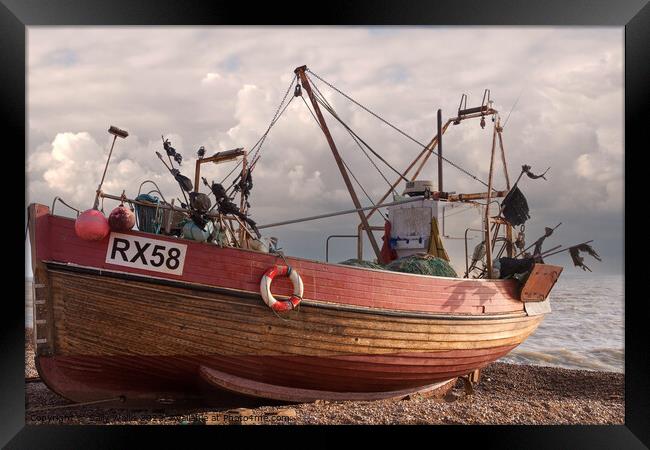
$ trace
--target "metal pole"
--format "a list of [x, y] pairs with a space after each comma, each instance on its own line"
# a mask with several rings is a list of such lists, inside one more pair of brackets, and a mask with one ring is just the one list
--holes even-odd
[[198, 192], [199, 190], [200, 170], [201, 163], [201, 159], [197, 159], [196, 163], [195, 164], [195, 173], [194, 188], [193, 192]]
[[358, 238], [358, 236], [356, 235], [331, 235], [327, 237], [326, 242], [326, 262], [329, 262], [329, 242], [331, 238]]
[[482, 232], [484, 230], [468, 228], [465, 231], [465, 236], [464, 240], [465, 248], [465, 253], [466, 271], [464, 277], [465, 278], [467, 278], [469, 273], [468, 251], [467, 242], [467, 232], [471, 230], [472, 231]]
[[100, 182], [97, 189], [93, 209], [98, 209], [99, 203], [99, 196], [105, 177], [112, 153], [116, 139], [117, 139], [117, 135], [114, 135], [114, 138], [109, 153], [103, 174]]
[[[305, 73], [307, 66], [302, 66], [295, 69], [295, 72], [300, 78], [302, 86], [307, 92], [322, 129], [324, 133], [340, 171], [354, 204], [357, 209], [361, 208], [361, 204], [357, 196], [346, 169], [345, 168], [337, 148], [330, 133], [324, 118], [320, 110], [318, 103], [315, 98], [308, 80]], [[366, 215], [361, 211], [359, 211], [359, 216], [370, 241], [377, 258], [380, 259], [380, 250], [374, 235], [368, 222]]]
[[[504, 170], [504, 174], [506, 182], [506, 186], [507, 190], [510, 190], [510, 184], [507, 165], [505, 153], [502, 136], [503, 127], [499, 125], [497, 128], [500, 149], [501, 151], [501, 157], [503, 165]], [[508, 257], [513, 258], [514, 251], [512, 239], [513, 233], [512, 234], [513, 228], [509, 223], [506, 227], [507, 251]]]
[[438, 155], [438, 191], [443, 193], [443, 166], [442, 151], [443, 153], [442, 144], [442, 113], [441, 109], [438, 109], [437, 114], [437, 129], [438, 137], [437, 141]]
[[[412, 177], [410, 181], [412, 181], [416, 180], [422, 169], [428, 160], [428, 159], [433, 153], [432, 149], [431, 151], [427, 152], [419, 166]], [[444, 134], [451, 123], [451, 120], [448, 120], [445, 124], [442, 129], [442, 134]], [[437, 135], [434, 139], [437, 144]]]
[[332, 217], [368, 210], [379, 207], [384, 207], [422, 201], [422, 197], [416, 197], [412, 199], [398, 201], [372, 206], [352, 209], [341, 211], [302, 218], [295, 219], [279, 222], [257, 226], [258, 229], [261, 229], [303, 222]]
[[[402, 173], [402, 176], [406, 176], [419, 160], [424, 156], [422, 161], [410, 181], [414, 181], [429, 158], [433, 153], [432, 149], [437, 145], [438, 136], [435, 136], [423, 149]], [[390, 188], [382, 197], [378, 202], [379, 203], [383, 202], [391, 193], [396, 186], [402, 181], [402, 178], [398, 178], [391, 186]], [[374, 208], [366, 217], [369, 219], [376, 211]], [[449, 119], [444, 126], [443, 133], [451, 122]]]
[[363, 261], [363, 227], [361, 223], [358, 224], [357, 235], [357, 259], [361, 261], [362, 259]]
[[496, 141], [496, 129], [497, 125], [495, 125], [492, 144], [491, 153], [489, 174], [488, 183], [488, 191], [485, 215], [485, 235], [486, 259], [487, 279], [492, 278], [492, 249], [490, 233], [490, 200], [492, 189], [493, 171]]

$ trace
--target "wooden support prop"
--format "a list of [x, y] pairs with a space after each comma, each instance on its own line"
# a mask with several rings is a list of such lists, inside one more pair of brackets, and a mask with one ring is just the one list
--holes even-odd
[[[414, 181], [417, 177], [430, 156], [433, 154], [432, 150], [437, 145], [438, 137], [436, 134], [427, 145], [416, 157], [404, 171], [401, 176], [394, 182], [388, 190], [376, 204], [381, 204], [391, 193], [395, 188], [410, 171], [420, 159], [424, 156], [424, 158], [411, 180]], [[370, 210], [366, 217], [369, 219], [379, 208], [379, 207]], [[443, 128], [442, 134], [444, 134], [452, 120], [448, 120]]]

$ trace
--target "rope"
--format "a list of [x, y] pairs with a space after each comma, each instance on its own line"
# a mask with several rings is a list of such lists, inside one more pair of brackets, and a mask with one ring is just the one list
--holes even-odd
[[[281, 257], [283, 261], [285, 266], [290, 267], [291, 267], [287, 261], [286, 259], [283, 251], [275, 249], [270, 249], [269, 252], [270, 254], [274, 254], [277, 256]], [[269, 308], [274, 314], [276, 317], [286, 322], [292, 321], [291, 320], [291, 319], [284, 317], [283, 317], [276, 312], [273, 308]]]
[[[431, 152], [433, 154], [440, 157], [440, 155], [432, 149], [428, 149], [426, 145], [420, 142], [380, 116], [358, 102], [322, 78], [311, 70], [306, 69], [312, 74], [321, 81], [340, 94], [382, 122], [394, 129], [408, 139]], [[444, 157], [441, 157], [441, 159], [467, 175], [487, 187], [489, 185], [466, 170]]]
[[31, 412], [52, 410], [59, 409], [79, 407], [110, 402], [119, 401], [123, 404], [126, 400], [126, 396], [120, 396], [107, 399], [86, 402], [76, 403], [64, 405], [59, 405], [46, 407], [34, 408], [27, 410], [26, 413], [31, 413]]

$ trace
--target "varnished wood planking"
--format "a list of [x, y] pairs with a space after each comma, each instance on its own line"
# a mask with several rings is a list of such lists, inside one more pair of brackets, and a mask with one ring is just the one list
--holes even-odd
[[[397, 318], [393, 320], [394, 327], [391, 331], [372, 326], [361, 328], [345, 321], [345, 314], [327, 310], [324, 317], [319, 308], [305, 307], [294, 313], [296, 319], [282, 320], [275, 316], [261, 301], [224, 299], [215, 301], [216, 294], [188, 297], [156, 287], [157, 295], [153, 296], [142, 286], [102, 277], [91, 283], [94, 287], [92, 294], [86, 292], [90, 276], [53, 272], [53, 284], [55, 295], [55, 314], [60, 324], [67, 324], [65, 329], [58, 329], [62, 348], [102, 350], [109, 353], [138, 352], [146, 354], [147, 349], [163, 350], [169, 354], [190, 353], [214, 353], [216, 348], [225, 354], [268, 353], [304, 354], [369, 353], [395, 352], [401, 349], [426, 351], [460, 348], [485, 348], [519, 342], [537, 327], [540, 318], [520, 317], [516, 322], [488, 321], [479, 325], [482, 329], [472, 329], [471, 324], [460, 324], [458, 329], [452, 323], [424, 324], [422, 330], [412, 331]], [[375, 319], [369, 314], [352, 314], [357, 322], [373, 324]], [[132, 291], [122, 297], [114, 295], [130, 287]], [[113, 344], [111, 339], [122, 344]]]
[[[543, 317], [527, 318], [513, 283], [500, 280], [470, 280], [427, 277], [338, 266], [294, 258], [287, 259], [301, 274], [306, 290], [312, 293], [299, 311], [289, 313], [286, 321], [273, 315], [258, 297], [259, 277], [270, 265], [282, 262], [276, 256], [189, 242], [184, 277], [170, 275], [152, 276], [149, 271], [105, 265], [106, 242], [88, 243], [75, 238], [72, 220], [48, 216], [41, 217], [47, 236], [41, 239], [41, 258], [142, 275], [150, 281], [118, 280], [109, 276], [85, 275], [56, 269], [50, 272], [51, 301], [55, 324], [56, 358], [45, 358], [43, 379], [57, 385], [57, 392], [79, 401], [119, 393], [140, 398], [155, 398], [158, 390], [176, 390], [176, 397], [201, 396], [197, 382], [198, 368], [205, 365], [252, 380], [286, 386], [343, 391], [350, 389], [373, 392], [419, 386], [465, 374], [481, 367], [512, 350], [536, 328]], [[290, 284], [283, 279], [274, 283], [274, 292], [290, 293]], [[161, 284], [156, 278], [191, 282], [180, 287]], [[231, 287], [234, 291], [207, 291], [200, 286]], [[385, 313], [353, 311], [375, 306]], [[172, 243], [176, 239], [154, 236]], [[438, 314], [426, 318], [423, 313]]]

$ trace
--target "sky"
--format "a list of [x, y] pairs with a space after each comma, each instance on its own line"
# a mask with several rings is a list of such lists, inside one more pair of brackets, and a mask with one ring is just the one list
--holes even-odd
[[[522, 179], [519, 186], [529, 202], [531, 219], [526, 223], [526, 239], [531, 244], [546, 227], [561, 224], [544, 248], [590, 241], [604, 260], [600, 263], [587, 256], [584, 261], [596, 273], [622, 273], [624, 192], [623, 77], [623, 28], [538, 27], [28, 27], [28, 142], [26, 158], [27, 201], [50, 205], [56, 195], [80, 209], [91, 208], [112, 140], [106, 129], [112, 124], [129, 132], [129, 137], [116, 143], [102, 190], [107, 193], [136, 197], [142, 180], [154, 180], [167, 199], [180, 197], [178, 186], [154, 153], [162, 150], [161, 134], [185, 157], [180, 170], [192, 179], [196, 150], [203, 145], [209, 154], [238, 147], [251, 148], [267, 128], [294, 75], [292, 70], [303, 65], [424, 144], [436, 134], [436, 110], [441, 107], [444, 120], [456, 114], [462, 93], [468, 94], [468, 106], [479, 106], [486, 88], [505, 125], [503, 135], [510, 177], [515, 179], [524, 163], [538, 173], [550, 168], [545, 180]], [[253, 176], [251, 217], [259, 224], [347, 209], [353, 206], [326, 140], [303, 101], [296, 97], [269, 133]], [[416, 145], [331, 89], [312, 75], [314, 82], [344, 121], [393, 166], [402, 171], [421, 149]], [[277, 237], [286, 254], [324, 260], [327, 235], [356, 233], [357, 214], [263, 230], [265, 235]], [[449, 128], [443, 139], [443, 155], [480, 179], [487, 180], [492, 136], [491, 120], [483, 130], [476, 119]], [[325, 113], [340, 153], [374, 202], [389, 188], [344, 129]], [[450, 165], [444, 165], [445, 191], [482, 192], [485, 187]], [[481, 224], [476, 208], [460, 208], [447, 222], [446, 235], [459, 238], [467, 227]], [[331, 240], [330, 260], [339, 261], [356, 256], [354, 240]], [[464, 267], [463, 240], [445, 239], [456, 270]], [[226, 164], [201, 169], [207, 179], [220, 181], [234, 166]], [[546, 261], [565, 266], [565, 274], [577, 272], [566, 252]], [[432, 156], [419, 178], [437, 181], [437, 161]], [[498, 159], [494, 180], [497, 188], [506, 188]], [[391, 182], [396, 174], [375, 160]], [[371, 204], [355, 183], [362, 204]], [[366, 240], [364, 259], [374, 257]], [[57, 214], [75, 215], [58, 204]], [[382, 225], [382, 218], [376, 214], [371, 224]], [[117, 204], [105, 201], [106, 214]], [[475, 238], [469, 243], [470, 249], [480, 241]]]

